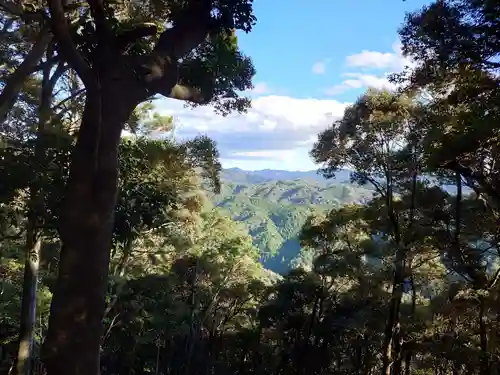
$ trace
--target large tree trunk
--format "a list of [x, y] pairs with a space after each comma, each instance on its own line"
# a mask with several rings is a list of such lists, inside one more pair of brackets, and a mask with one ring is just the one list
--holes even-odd
[[114, 212], [116, 202], [118, 171], [118, 148], [122, 128], [138, 102], [128, 96], [133, 90], [128, 90], [121, 85], [119, 81], [113, 81], [113, 74], [106, 74], [106, 82], [100, 82], [96, 90], [87, 90], [87, 99], [77, 144], [74, 151], [65, 200], [65, 211], [59, 228], [62, 244], [59, 266], [59, 274], [55, 289], [51, 307], [48, 336], [44, 344], [44, 359], [48, 375], [98, 375], [100, 370], [100, 347], [102, 328], [101, 322], [104, 312]]

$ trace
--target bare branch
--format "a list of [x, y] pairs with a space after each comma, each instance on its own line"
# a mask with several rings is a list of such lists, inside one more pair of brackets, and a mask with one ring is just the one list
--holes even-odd
[[62, 108], [67, 102], [73, 100], [79, 96], [87, 90], [84, 88], [83, 88], [79, 90], [67, 97], [62, 100], [53, 107], [54, 112], [55, 111]]
[[469, 168], [460, 164], [458, 161], [455, 160], [444, 163], [441, 167], [453, 171], [458, 172], [461, 176], [472, 181], [475, 181], [479, 185], [486, 195], [490, 197], [494, 202], [498, 209], [500, 205], [500, 194], [488, 180], [489, 179], [480, 172], [476, 173]]
[[33, 73], [33, 68], [42, 57], [52, 38], [48, 28], [44, 27], [41, 31], [31, 50], [17, 69], [7, 78], [5, 87], [0, 95], [0, 123], [3, 123], [15, 102], [17, 96], [21, 90], [24, 83], [28, 76]]

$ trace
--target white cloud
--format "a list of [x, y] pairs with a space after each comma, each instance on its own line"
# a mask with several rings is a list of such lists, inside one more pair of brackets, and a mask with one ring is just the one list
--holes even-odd
[[[358, 68], [358, 72], [348, 72], [341, 75], [346, 78], [340, 83], [327, 88], [324, 92], [328, 95], [338, 95], [354, 89], [368, 88], [385, 89], [392, 90], [396, 88], [396, 85], [390, 82], [386, 77], [391, 73], [401, 72], [407, 67], [411, 68], [415, 66], [415, 62], [402, 56], [401, 43], [395, 42], [392, 46], [392, 52], [383, 52], [364, 50], [362, 52], [346, 57], [346, 64], [352, 68]], [[366, 71], [366, 70], [380, 70], [376, 73]]]
[[402, 43], [396, 42], [392, 44], [392, 52], [383, 52], [364, 50], [357, 54], [351, 55], [346, 57], [346, 63], [349, 67], [380, 69], [386, 69], [390, 71], [401, 71], [407, 66], [414, 66], [413, 62], [402, 55], [401, 44]]
[[246, 153], [240, 153], [244, 155], [238, 155], [238, 158], [228, 159], [224, 159], [222, 160], [224, 168], [238, 167], [245, 170], [276, 169], [281, 170], [307, 171], [317, 169], [317, 166], [309, 159], [308, 154], [311, 148], [296, 148], [298, 149], [282, 150], [276, 150], [258, 151]]
[[313, 64], [312, 69], [313, 74], [322, 75], [326, 73], [326, 67], [330, 60], [331, 59], [324, 59], [326, 60], [319, 61]]
[[237, 114], [233, 113], [225, 117], [218, 115], [209, 107], [201, 107], [193, 109], [185, 108], [182, 102], [169, 99], [160, 99], [156, 104], [157, 109], [161, 114], [173, 116], [176, 127], [176, 136], [182, 139], [191, 138], [201, 134], [206, 134], [217, 142], [225, 166], [236, 165], [246, 169], [275, 168], [279, 166], [283, 169], [310, 169], [314, 168], [308, 157], [308, 153], [319, 132], [323, 130], [335, 120], [342, 116], [345, 108], [349, 103], [342, 103], [335, 100], [301, 99], [285, 96], [269, 95], [255, 98], [252, 102], [252, 108], [245, 114]]
[[[253, 97], [252, 108], [245, 114], [231, 114], [226, 117], [218, 116], [209, 106], [192, 109], [185, 108], [182, 102], [169, 99], [162, 99], [157, 102], [157, 109], [161, 114], [172, 115], [176, 124], [176, 136], [181, 139], [191, 138], [201, 134], [206, 134], [217, 142], [224, 167], [238, 167], [251, 170], [267, 168], [298, 170], [314, 169], [315, 167], [309, 159], [308, 152], [317, 138], [317, 134], [343, 115], [346, 106], [350, 104], [333, 100], [306, 98], [302, 99], [286, 96], [286, 92], [282, 91], [277, 95], [276, 88], [271, 89], [267, 83], [258, 81], [253, 89], [247, 92]], [[381, 52], [366, 50], [346, 58], [347, 65], [354, 69], [343, 74], [342, 81], [326, 90], [329, 95], [336, 95], [346, 91], [371, 87], [381, 89], [393, 89], [394, 85], [387, 80], [387, 73], [401, 71], [405, 65], [412, 66], [411, 62], [402, 57], [400, 43], [394, 43], [391, 52]], [[320, 75], [325, 74], [329, 59], [316, 62], [312, 67], [312, 73]], [[375, 73], [368, 69], [376, 69]]]
[[363, 50], [362, 52], [354, 55], [348, 56], [346, 59], [347, 65], [353, 67], [364, 67], [387, 68], [392, 67], [397, 61], [397, 56], [392, 53], [384, 53], [380, 52]]
[[270, 150], [250, 151], [234, 152], [232, 157], [253, 158], [266, 158], [276, 159], [281, 161], [285, 161], [293, 155], [294, 151], [293, 149], [291, 150]]
[[384, 89], [393, 90], [396, 86], [385, 77], [379, 77], [375, 75], [366, 74], [360, 73], [344, 73], [343, 76], [352, 78], [347, 79], [338, 84], [326, 89], [324, 94], [331, 95], [337, 95], [343, 93], [352, 89], [367, 88]]

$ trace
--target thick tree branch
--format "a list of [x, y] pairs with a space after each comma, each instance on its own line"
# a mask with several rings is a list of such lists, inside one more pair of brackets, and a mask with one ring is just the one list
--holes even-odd
[[24, 83], [28, 76], [33, 72], [33, 68], [42, 57], [52, 38], [48, 28], [44, 26], [31, 50], [17, 69], [7, 78], [5, 87], [0, 95], [0, 123], [4, 122], [8, 114], [15, 102], [17, 96], [21, 90]]
[[61, 0], [47, 0], [52, 18], [51, 17], [52, 30], [58, 43], [61, 55], [65, 58], [70, 65], [77, 73], [85, 84], [91, 84], [92, 80], [91, 69], [88, 63], [84, 59], [77, 49], [71, 37], [68, 22], [65, 16], [63, 6]]
[[30, 12], [24, 11], [21, 5], [18, 0], [14, 1], [8, 0], [0, 0], [0, 10], [3, 11], [14, 18], [19, 18], [25, 21], [38, 21], [42, 22], [44, 19], [44, 14], [41, 12]]
[[163, 32], [160, 37], [154, 49], [154, 54], [159, 56], [168, 57], [175, 61], [202, 43], [210, 33], [214, 27], [214, 23], [211, 16], [212, 4], [211, 0], [193, 0], [191, 5], [176, 19], [173, 27]]
[[212, 4], [211, 0], [193, 0], [191, 5], [175, 18], [174, 26], [163, 32], [160, 37], [155, 47], [151, 56], [149, 56], [149, 62], [142, 66], [149, 71], [146, 75], [147, 87], [149, 93], [160, 93], [168, 97], [182, 100], [186, 100], [205, 103], [200, 93], [193, 89], [179, 84], [178, 63], [179, 58], [181, 58], [204, 42], [216, 26], [211, 16]]
[[105, 43], [111, 42], [114, 37], [113, 33], [107, 22], [105, 8], [104, 10], [103, 0], [86, 0], [89, 5], [92, 17], [93, 17], [96, 25], [96, 30], [99, 38]]
[[169, 95], [159, 92], [167, 97], [179, 100], [188, 101], [199, 104], [205, 104], [209, 101], [203, 97], [202, 93], [197, 89], [180, 84], [176, 84], [170, 91]]
[[500, 206], [500, 194], [492, 185], [482, 173], [474, 173], [471, 169], [461, 165], [458, 161], [454, 160], [446, 163], [442, 165], [443, 168], [451, 170], [457, 172], [462, 176], [467, 179], [477, 182], [479, 186], [483, 189], [485, 194], [489, 196], [495, 203], [498, 209]]
[[131, 44], [137, 40], [142, 38], [155, 35], [157, 32], [157, 26], [153, 24], [143, 24], [132, 29], [124, 31], [116, 36], [116, 43], [119, 51], [125, 50], [127, 46]]

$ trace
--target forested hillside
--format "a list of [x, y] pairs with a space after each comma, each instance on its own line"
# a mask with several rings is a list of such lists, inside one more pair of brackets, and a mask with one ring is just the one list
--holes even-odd
[[[153, 98], [161, 95], [196, 106], [206, 105], [224, 115], [249, 109], [254, 69], [251, 59], [240, 52], [236, 31], [249, 32], [256, 22], [251, 0], [120, 1], [0, 0], [0, 331], [0, 375], [499, 375], [500, 367], [500, 2], [496, 0], [438, 0], [406, 16], [399, 32], [404, 54], [415, 63], [389, 78], [397, 90], [368, 90], [347, 107], [340, 118], [319, 131], [309, 153], [320, 173], [223, 170], [217, 144], [207, 136], [176, 138], [174, 118], [158, 113]], [[262, 267], [262, 250], [276, 256], [264, 264], [283, 273], [279, 276]], [[346, 185], [347, 169], [353, 180]]]
[[344, 183], [338, 183], [326, 180], [314, 171], [310, 172], [268, 171], [247, 171], [231, 169], [222, 171], [222, 188], [219, 194], [211, 194], [211, 199], [215, 206], [221, 208], [224, 213], [235, 220], [243, 223], [252, 237], [255, 245], [261, 252], [261, 260], [265, 267], [274, 272], [285, 274], [299, 255], [301, 247], [298, 238], [298, 234], [310, 215], [341, 206], [345, 204], [366, 202], [373, 194], [373, 190], [348, 183], [350, 173], [346, 171], [336, 178], [343, 177]]

